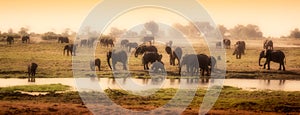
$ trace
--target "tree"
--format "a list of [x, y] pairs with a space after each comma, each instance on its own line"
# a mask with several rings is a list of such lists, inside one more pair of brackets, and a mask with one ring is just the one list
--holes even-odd
[[65, 28], [63, 32], [62, 31], [62, 36], [69, 36], [69, 34], [71, 30], [70, 28]]
[[229, 30], [230, 34], [233, 38], [259, 38], [263, 37], [263, 33], [262, 33], [257, 25], [248, 24], [247, 26], [242, 25], [238, 25], [234, 27], [235, 28]]
[[292, 38], [300, 38], [300, 30], [298, 28], [294, 28], [296, 29], [292, 30], [289, 37]]
[[187, 26], [185, 26], [179, 23], [176, 23], [172, 25], [173, 27], [182, 33], [186, 36], [190, 36], [190, 33], [188, 28], [187, 30]]
[[109, 35], [115, 38], [118, 38], [122, 36], [126, 31], [125, 29], [123, 30], [119, 29], [115, 27], [112, 27], [109, 34], [111, 34]]
[[22, 36], [27, 35], [28, 35], [28, 33], [29, 29], [25, 27], [21, 27], [18, 33], [19, 34]]
[[56, 40], [59, 35], [53, 32], [47, 32], [43, 34], [42, 35], [42, 39], [45, 40]]
[[215, 34], [213, 32], [215, 28], [212, 26], [211, 25], [209, 22], [194, 22], [195, 25], [203, 35], [208, 36], [206, 35], [211, 35], [212, 33]]
[[11, 27], [8, 31], [8, 34], [13, 34], [13, 29]]
[[125, 37], [131, 38], [132, 37], [137, 37], [138, 35], [138, 33], [134, 31], [130, 30], [125, 32]]
[[145, 29], [151, 32], [153, 36], [156, 36], [159, 31], [159, 26], [156, 22], [152, 21], [148, 22], [144, 24]]
[[226, 27], [222, 25], [218, 25], [218, 28], [222, 36], [224, 37], [229, 31]]

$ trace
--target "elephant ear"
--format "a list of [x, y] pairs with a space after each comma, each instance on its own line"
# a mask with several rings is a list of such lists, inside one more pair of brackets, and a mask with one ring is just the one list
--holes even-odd
[[266, 50], [262, 50], [264, 51], [261, 51], [260, 56], [261, 58], [265, 58], [266, 56], [266, 52], [265, 54]]
[[172, 51], [171, 47], [167, 46], [165, 49], [165, 51], [168, 52], [166, 53], [170, 55], [172, 52]]

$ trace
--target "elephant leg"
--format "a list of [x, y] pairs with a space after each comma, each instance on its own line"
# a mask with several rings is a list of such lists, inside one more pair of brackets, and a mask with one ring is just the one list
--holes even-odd
[[285, 71], [285, 66], [283, 62], [282, 67], [283, 65], [283, 71]]
[[30, 76], [31, 78], [30, 74], [31, 74], [29, 71], [28, 76], [28, 82], [32, 81], [31, 80]]
[[204, 76], [204, 73], [205, 69], [201, 69], [202, 71], [201, 70], [201, 75]]
[[209, 68], [207, 66], [206, 70], [207, 74], [205, 75], [209, 76], [210, 74]]
[[116, 61], [112, 61], [113, 69], [114, 70], [116, 70], [115, 64], [116, 66]]
[[270, 61], [268, 61], [268, 70], [270, 70]]
[[279, 64], [279, 69], [277, 70], [281, 70], [282, 63]]
[[172, 58], [170, 54], [169, 59], [170, 65], [172, 65]]
[[146, 69], [149, 70], [149, 66], [150, 65], [146, 64]]
[[100, 65], [96, 66], [98, 67], [98, 71], [100, 71]]
[[264, 65], [263, 69], [266, 69], [266, 66], [267, 62], [265, 62]]
[[127, 70], [126, 62], [124, 62], [123, 65], [123, 70]]

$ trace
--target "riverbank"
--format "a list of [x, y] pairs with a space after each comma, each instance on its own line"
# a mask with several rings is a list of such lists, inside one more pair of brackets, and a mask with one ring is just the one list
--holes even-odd
[[[209, 113], [214, 114], [285, 114], [289, 113], [292, 114], [296, 114], [300, 112], [300, 92], [298, 91], [293, 92], [275, 91], [266, 90], [262, 91], [248, 91], [233, 87], [224, 86], [218, 99]], [[0, 114], [46, 114], [75, 114], [92, 114], [85, 106], [80, 97], [78, 92], [71, 91], [71, 92], [60, 93], [50, 92], [45, 95], [33, 95], [23, 94], [18, 91], [5, 90], [1, 89], [0, 92]], [[173, 98], [177, 91], [177, 89], [167, 88], [169, 89], [160, 89], [154, 94], [147, 96], [140, 96], [134, 95], [125, 91], [113, 89], [105, 90], [105, 93], [110, 99], [124, 108], [141, 111], [150, 110], [163, 105], [171, 99]], [[199, 110], [199, 105], [201, 104], [206, 91], [205, 89], [198, 89], [195, 95], [193, 100], [187, 108], [182, 114], [198, 114]], [[110, 113], [109, 109], [101, 108], [102, 111], [97, 112], [104, 113]], [[92, 95], [98, 92], [87, 92], [84, 94]], [[108, 105], [103, 107], [109, 107]], [[189, 93], [188, 89], [186, 92]]]

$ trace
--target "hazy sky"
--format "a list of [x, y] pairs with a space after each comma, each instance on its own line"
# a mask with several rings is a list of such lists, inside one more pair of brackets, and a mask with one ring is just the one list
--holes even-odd
[[[5, 33], [9, 28], [13, 28], [16, 32], [21, 27], [29, 27], [30, 31], [41, 33], [42, 32], [51, 31], [60, 32], [66, 28], [70, 28], [76, 32], [79, 28], [81, 23], [88, 14], [91, 9], [102, 0], [2, 0], [0, 10], [0, 30]], [[254, 24], [258, 25], [264, 34], [264, 36], [274, 36], [278, 37], [282, 35], [287, 35], [293, 28], [300, 28], [300, 0], [199, 0], [201, 4], [205, 7], [214, 20], [216, 24], [221, 24], [229, 28], [231, 28], [238, 24]], [[182, 7], [188, 7], [187, 5]]]

